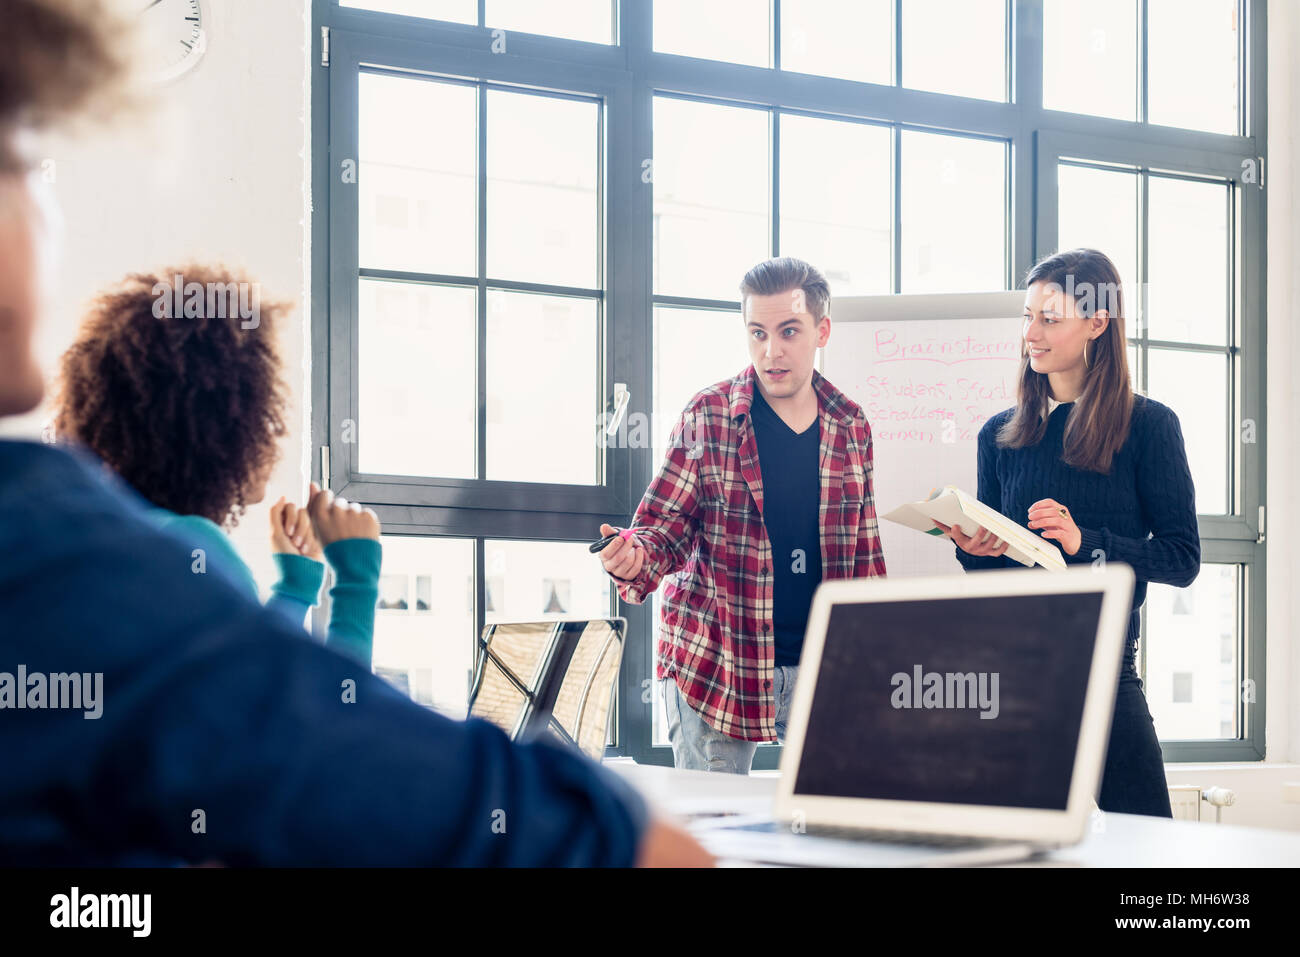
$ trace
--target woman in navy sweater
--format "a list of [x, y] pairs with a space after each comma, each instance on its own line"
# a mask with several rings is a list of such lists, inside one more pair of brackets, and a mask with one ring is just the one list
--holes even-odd
[[[1037, 264], [1028, 275], [1017, 405], [988, 419], [978, 435], [978, 499], [1057, 543], [1068, 564], [1124, 562], [1134, 569], [1136, 580], [1099, 803], [1101, 810], [1171, 817], [1161, 750], [1135, 665], [1141, 607], [1150, 581], [1185, 588], [1199, 574], [1200, 550], [1194, 491], [1178, 418], [1167, 406], [1132, 392], [1127, 363], [1125, 321], [1119, 275], [1112, 262], [1098, 250], [1078, 249], [1055, 254]], [[1018, 565], [1003, 556], [1007, 544], [987, 535], [966, 537], [959, 528], [939, 527], [957, 543], [957, 557], [967, 571]]]

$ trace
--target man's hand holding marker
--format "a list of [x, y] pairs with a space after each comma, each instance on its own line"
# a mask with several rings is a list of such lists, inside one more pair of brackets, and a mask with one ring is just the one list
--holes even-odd
[[619, 579], [626, 581], [634, 580], [640, 573], [644, 560], [644, 548], [637, 542], [632, 529], [619, 530], [608, 524], [601, 524], [600, 529], [602, 540], [590, 546], [594, 552], [598, 550], [602, 564], [607, 573]]

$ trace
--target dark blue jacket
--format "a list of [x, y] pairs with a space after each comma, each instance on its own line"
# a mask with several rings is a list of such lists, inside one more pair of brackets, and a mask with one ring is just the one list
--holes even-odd
[[[0, 674], [103, 673], [101, 717], [87, 720], [83, 711], [0, 707], [0, 864], [111, 864], [167, 859], [245, 865], [627, 865], [633, 863], [647, 815], [644, 803], [625, 783], [583, 756], [554, 744], [516, 745], [488, 722], [455, 722], [412, 703], [349, 659], [314, 643], [254, 602], [215, 565], [198, 574], [189, 548], [142, 520], [147, 505], [98, 466], [62, 450], [27, 442], [0, 442]], [[355, 703], [344, 703], [348, 682], [355, 682]]]

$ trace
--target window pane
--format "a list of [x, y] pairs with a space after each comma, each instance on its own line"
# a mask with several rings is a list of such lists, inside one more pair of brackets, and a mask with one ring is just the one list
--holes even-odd
[[1006, 101], [1006, 0], [902, 0], [902, 85], [909, 88], [998, 101]]
[[765, 111], [720, 106], [670, 98], [656, 98], [654, 108], [654, 292], [683, 297], [738, 300], [738, 285], [749, 268], [770, 256], [770, 163], [769, 114]]
[[1172, 408], [1179, 418], [1193, 480], [1196, 488], [1197, 512], [1203, 514], [1224, 514], [1228, 511], [1227, 462], [1228, 423], [1227, 418], [1228, 385], [1227, 358], [1222, 355], [1151, 348], [1148, 354], [1148, 395]]
[[616, 42], [613, 36], [612, 18], [613, 0], [512, 0], [487, 0], [485, 12], [485, 26], [605, 44]]
[[340, 6], [347, 8], [357, 8], [416, 17], [444, 20], [473, 25], [477, 23], [477, 0], [340, 0]]
[[476, 91], [468, 86], [363, 73], [359, 77], [359, 258], [361, 267], [472, 276], [476, 271]]
[[467, 713], [468, 689], [473, 665], [474, 616], [473, 605], [474, 548], [472, 540], [384, 535], [382, 540], [383, 556], [379, 605], [376, 615], [373, 658], [374, 672], [409, 694], [417, 703], [435, 708], [453, 718], [463, 719]]
[[1146, 670], [1144, 682], [1148, 704], [1161, 740], [1235, 738], [1242, 732], [1237, 723], [1239, 680], [1241, 566], [1204, 564], [1196, 580], [1186, 589], [1151, 583], [1146, 600]]
[[1130, 342], [1127, 349], [1129, 368], [1129, 375], [1130, 387], [1135, 391], [1140, 391], [1139, 368], [1139, 358], [1138, 347]]
[[703, 3], [692, 0], [653, 0], [653, 46], [657, 52], [724, 61], [762, 67], [771, 67], [771, 0], [713, 0]]
[[1061, 164], [1058, 168], [1058, 250], [1086, 247], [1100, 250], [1114, 262], [1120, 273], [1126, 318], [1125, 334], [1136, 336], [1139, 302], [1137, 278], [1138, 218], [1138, 175], [1132, 172], [1105, 170]]
[[1238, 133], [1238, 0], [1148, 0], [1148, 118], [1151, 123], [1203, 130], [1231, 135]]
[[714, 384], [737, 375], [750, 364], [745, 327], [740, 313], [663, 307], [656, 307], [654, 313], [653, 347], [654, 353], [653, 419], [654, 469], [658, 469], [667, 450], [667, 440], [680, 414], [696, 394]]
[[832, 295], [888, 294], [892, 289], [891, 240], [891, 137], [888, 128], [790, 115], [781, 115], [781, 203], [780, 236], [781, 254], [801, 258], [823, 270], [831, 285]]
[[525, 94], [491, 91], [488, 95], [488, 227], [488, 275], [494, 278], [593, 288], [597, 286], [598, 205], [597, 200], [599, 111], [596, 103]]
[[783, 4], [781, 12], [781, 66], [784, 70], [886, 85], [893, 84], [893, 0], [798, 0]]
[[902, 151], [901, 244], [903, 293], [967, 292], [1001, 290], [1006, 286], [1005, 252], [1007, 204], [1005, 193], [1005, 143], [903, 130]]
[[1136, 0], [1054, 0], [1043, 5], [1043, 101], [1045, 108], [1135, 121], [1137, 117], [1137, 48], [1138, 26]]
[[[667, 440], [681, 412], [697, 393], [718, 382], [735, 376], [750, 364], [742, 318], [738, 313], [658, 307], [654, 311], [654, 368], [653, 460], [656, 471], [667, 453]], [[660, 683], [654, 679], [651, 698], [654, 745], [668, 745], [668, 739]], [[657, 590], [652, 598], [650, 666], [649, 675], [654, 678], [654, 662], [661, 619], [660, 596]]]
[[1149, 181], [1149, 298], [1148, 334], [1152, 339], [1226, 345], [1230, 254], [1228, 230], [1228, 186], [1152, 176]]
[[593, 433], [599, 410], [597, 303], [590, 300], [493, 290], [488, 293], [487, 338], [487, 479], [591, 485], [599, 483], [598, 450]]
[[370, 280], [362, 278], [359, 284], [359, 422], [354, 425], [360, 471], [369, 473], [472, 478], [475, 472], [476, 351], [475, 290]]
[[[611, 613], [610, 580], [596, 556], [588, 552], [587, 543], [498, 540], [486, 540], [485, 545], [485, 574], [489, 585], [485, 610], [485, 623], [490, 624], [511, 621], [533, 621], [609, 617]], [[598, 524], [593, 524], [591, 540], [599, 538]]]

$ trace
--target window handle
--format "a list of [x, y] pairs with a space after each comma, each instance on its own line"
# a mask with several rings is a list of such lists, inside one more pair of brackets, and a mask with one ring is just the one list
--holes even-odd
[[630, 400], [630, 393], [625, 383], [615, 383], [614, 396], [612, 402], [612, 414], [605, 430], [606, 435], [611, 436], [616, 434]]

